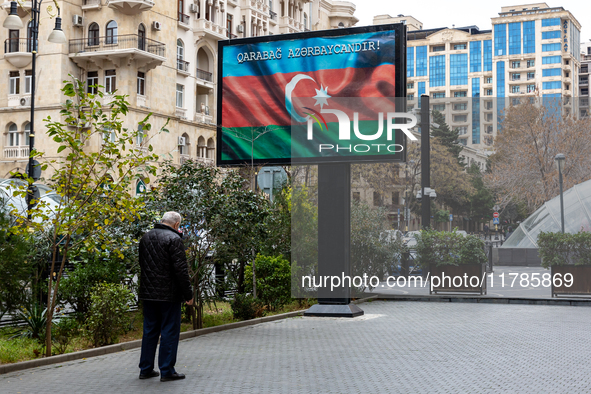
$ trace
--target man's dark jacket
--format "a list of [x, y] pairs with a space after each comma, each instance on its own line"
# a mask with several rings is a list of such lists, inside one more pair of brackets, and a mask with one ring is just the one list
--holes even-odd
[[145, 234], [140, 241], [139, 250], [139, 261], [141, 270], [139, 298], [145, 300], [180, 302], [191, 300], [193, 297], [184, 246], [181, 238], [182, 234], [167, 225], [156, 223], [154, 228]]

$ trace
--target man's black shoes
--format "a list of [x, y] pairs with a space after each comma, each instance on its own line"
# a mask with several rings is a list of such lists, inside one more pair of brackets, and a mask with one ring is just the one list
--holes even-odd
[[147, 379], [160, 376], [160, 373], [156, 371], [152, 370], [150, 373], [146, 374], [141, 374], [139, 375], [139, 379]]
[[160, 379], [161, 382], [164, 382], [178, 380], [185, 379], [185, 375], [183, 374], [175, 373], [169, 376], [162, 376]]

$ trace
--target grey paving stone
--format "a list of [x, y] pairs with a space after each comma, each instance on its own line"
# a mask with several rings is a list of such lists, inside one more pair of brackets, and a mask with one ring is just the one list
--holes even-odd
[[591, 339], [588, 332], [591, 321], [591, 308], [552, 306], [452, 303], [380, 302], [361, 304], [366, 314], [354, 319], [300, 317], [217, 333], [182, 341], [180, 345], [177, 370], [188, 375], [184, 381], [160, 383], [158, 379], [138, 380], [139, 349], [8, 374], [0, 376], [0, 393], [142, 393], [337, 393], [591, 393]]

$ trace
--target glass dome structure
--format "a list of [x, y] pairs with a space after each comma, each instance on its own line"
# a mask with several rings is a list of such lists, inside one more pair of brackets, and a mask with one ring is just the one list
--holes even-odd
[[[548, 201], [517, 227], [514, 232], [502, 246], [504, 248], [537, 248], [537, 237], [540, 232], [561, 232], [560, 195], [556, 197]], [[574, 233], [581, 231], [591, 231], [591, 179], [569, 189], [564, 192], [564, 210], [565, 232]]]

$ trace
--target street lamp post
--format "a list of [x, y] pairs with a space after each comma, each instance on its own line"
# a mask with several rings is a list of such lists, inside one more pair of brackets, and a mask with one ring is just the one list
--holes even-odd
[[561, 225], [561, 232], [564, 233], [565, 231], [564, 213], [563, 190], [563, 180], [562, 173], [564, 166], [565, 158], [565, 154], [560, 153], [555, 156], [555, 160], [559, 173], [559, 181], [560, 199], [560, 203]]
[[[33, 0], [31, 9], [32, 17], [31, 19], [30, 40], [32, 59], [31, 92], [30, 126], [29, 139], [29, 160], [27, 168], [27, 174], [29, 178], [29, 184], [27, 196], [27, 201], [28, 219], [31, 220], [31, 212], [34, 189], [32, 183], [34, 179], [34, 157], [33, 153], [34, 149], [35, 133], [34, 123], [35, 105], [36, 69], [36, 59], [38, 39], [39, 23], [42, 0]], [[22, 21], [17, 12], [18, 5], [16, 1], [11, 1], [10, 13], [3, 23], [3, 27], [9, 29], [21, 29], [23, 25]], [[48, 41], [54, 43], [63, 44], [67, 42], [65, 35], [61, 27], [60, 9], [56, 1], [54, 0], [54, 4], [58, 11], [55, 23], [55, 27], [49, 36]]]

